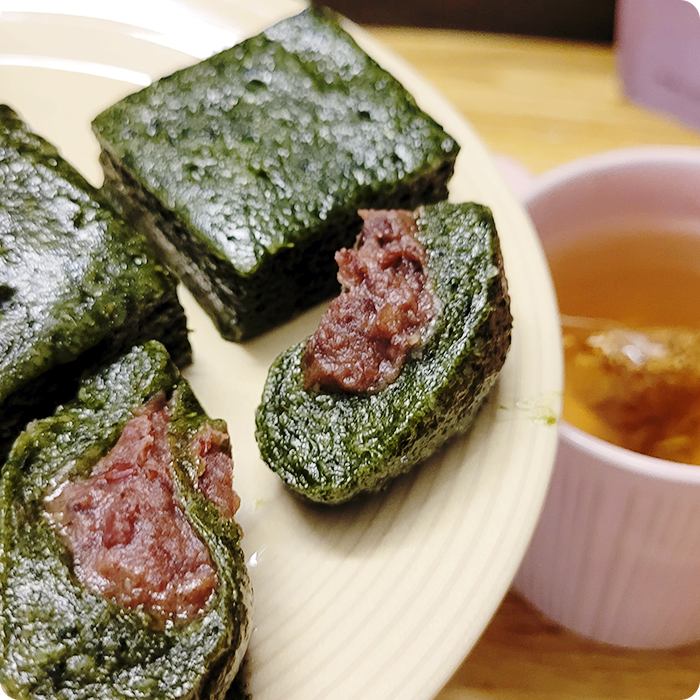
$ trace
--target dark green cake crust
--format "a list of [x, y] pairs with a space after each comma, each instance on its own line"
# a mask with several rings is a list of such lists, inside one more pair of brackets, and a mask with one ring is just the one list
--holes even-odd
[[[249, 634], [250, 586], [236, 522], [220, 516], [218, 509], [197, 490], [192, 481], [198, 467], [188, 447], [193, 435], [209, 420], [161, 345], [153, 341], [133, 349], [117, 362], [82, 382], [77, 399], [59, 408], [54, 416], [33, 423], [15, 442], [0, 481], [0, 680], [11, 697], [21, 700], [159, 700], [223, 700], [242, 658]], [[88, 477], [96, 462], [112, 448], [132, 413], [161, 391], [170, 398], [173, 409], [169, 434], [174, 459], [172, 469], [176, 493], [195, 532], [206, 545], [216, 568], [219, 586], [203, 612], [193, 620], [156, 628], [147, 614], [138, 610], [128, 610], [85, 589], [76, 577], [70, 552], [44, 510], [44, 498], [66, 482]]]
[[271, 367], [256, 416], [256, 436], [263, 460], [297, 493], [316, 502], [340, 503], [365, 492], [378, 491], [392, 479], [422, 461], [453, 435], [468, 428], [503, 366], [511, 338], [511, 315], [499, 243], [490, 210], [480, 205], [443, 203], [419, 209], [417, 238], [428, 251], [427, 275], [442, 307], [432, 334], [417, 354], [409, 359], [394, 383], [373, 394], [308, 392], [304, 388], [301, 360], [306, 342], [300, 343], [279, 356]]
[[64, 160], [53, 146], [32, 132], [9, 107], [0, 105], [0, 464], [13, 440], [28, 420], [50, 414], [58, 403], [72, 395], [82, 370], [113, 358], [136, 343], [155, 338], [164, 342], [180, 367], [192, 361], [185, 316], [176, 294], [176, 278], [158, 262], [145, 238], [115, 216], [108, 202]]
[[338, 291], [333, 256], [338, 248], [351, 245], [362, 224], [356, 210], [364, 208], [410, 208], [444, 199], [459, 148], [455, 141], [419, 108], [400, 83], [370, 59], [341, 27], [338, 16], [327, 10], [311, 8], [207, 60], [162, 79], [105, 110], [92, 124], [101, 145], [106, 192], [132, 222], [151, 236], [166, 261], [191, 290], [225, 338], [236, 341], [251, 337]]

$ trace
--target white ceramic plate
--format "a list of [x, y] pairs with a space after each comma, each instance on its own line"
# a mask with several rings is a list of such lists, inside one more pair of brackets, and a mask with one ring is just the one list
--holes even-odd
[[[472, 648], [506, 592], [522, 558], [540, 510], [553, 463], [557, 427], [546, 419], [559, 414], [562, 370], [555, 300], [544, 259], [531, 224], [501, 179], [487, 150], [457, 112], [417, 74], [355, 27], [349, 27], [365, 48], [409, 88], [420, 102], [463, 146], [450, 192], [454, 201], [475, 200], [491, 205], [500, 231], [515, 320], [512, 348], [500, 381], [469, 433], [380, 496], [338, 510], [305, 506], [292, 497], [260, 460], [254, 438], [254, 414], [269, 363], [282, 350], [314, 329], [321, 309], [241, 346], [222, 341], [199, 309], [184, 292], [196, 362], [186, 373], [208, 413], [227, 420], [233, 438], [236, 467], [235, 485], [243, 500], [240, 519], [255, 592], [254, 630], [249, 650], [251, 691], [255, 700], [381, 700], [394, 699], [427, 700], [436, 694]], [[0, 101], [11, 105], [39, 132], [51, 140], [95, 184], [101, 183], [97, 145], [89, 127], [91, 119], [108, 105], [147, 82], [222, 49], [302, 7], [292, 0], [149, 0], [0, 0]]]

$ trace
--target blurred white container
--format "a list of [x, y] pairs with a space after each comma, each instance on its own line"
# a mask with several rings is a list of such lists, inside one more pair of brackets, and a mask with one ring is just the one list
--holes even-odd
[[700, 129], [700, 15], [696, 6], [688, 0], [617, 0], [615, 27], [616, 51], [619, 72], [625, 92], [629, 98], [642, 105], [671, 114], [689, 125]]
[[[643, 648], [671, 647], [700, 640], [700, 467], [674, 463], [640, 455], [593, 437], [562, 421], [556, 466], [544, 510], [514, 584], [516, 589], [547, 616], [582, 636], [611, 644]], [[644, 230], [664, 230], [670, 224], [700, 232], [700, 149], [669, 147], [614, 151], [567, 164], [538, 179], [525, 195], [525, 204], [542, 239], [545, 252], [555, 241], [613, 229], [622, 221], [627, 228], [637, 220]]]

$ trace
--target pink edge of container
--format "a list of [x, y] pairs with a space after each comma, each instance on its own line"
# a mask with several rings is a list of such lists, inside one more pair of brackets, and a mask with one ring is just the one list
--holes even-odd
[[615, 35], [617, 66], [623, 89], [628, 98], [642, 106], [663, 112], [694, 128], [700, 129], [700, 17], [699, 0], [619, 0], [616, 6]]

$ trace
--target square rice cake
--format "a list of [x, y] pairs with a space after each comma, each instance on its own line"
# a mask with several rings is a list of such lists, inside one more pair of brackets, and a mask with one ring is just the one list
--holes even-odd
[[342, 20], [328, 9], [310, 8], [227, 50], [160, 80], [113, 105], [96, 117], [92, 126], [101, 144], [106, 192], [130, 222], [148, 234], [166, 262], [184, 282], [227, 340], [239, 341], [257, 335], [338, 291], [334, 252], [352, 245], [361, 227], [358, 208], [412, 208], [445, 199], [459, 145], [421, 109], [402, 85], [365, 53], [342, 27]]
[[115, 215], [109, 204], [72, 166], [62, 159], [55, 147], [31, 131], [12, 109], [0, 104], [0, 464], [4, 459], [13, 440], [28, 421], [50, 414], [58, 404], [74, 393], [80, 373], [115, 358], [128, 348], [149, 339], [157, 339], [167, 346], [178, 366], [190, 364], [191, 354], [184, 312], [176, 293], [177, 279], [158, 261], [146, 239]]

